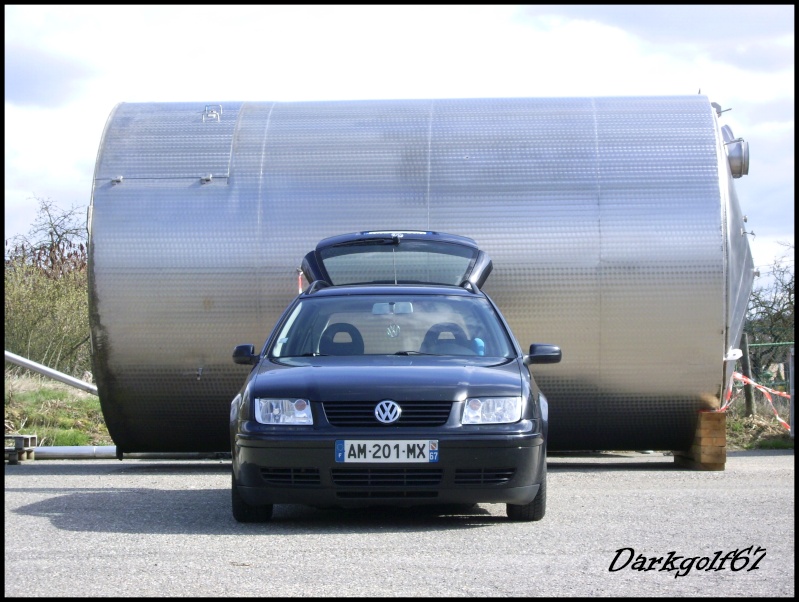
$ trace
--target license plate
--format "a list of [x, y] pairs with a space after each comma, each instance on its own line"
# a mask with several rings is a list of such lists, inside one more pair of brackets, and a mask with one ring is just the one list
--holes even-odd
[[400, 463], [424, 463], [439, 462], [438, 440], [336, 440], [335, 445], [335, 462]]

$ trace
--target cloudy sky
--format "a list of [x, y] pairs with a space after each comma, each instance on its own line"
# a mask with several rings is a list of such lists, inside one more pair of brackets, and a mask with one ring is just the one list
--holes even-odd
[[118, 102], [183, 101], [288, 101], [358, 99], [677, 95], [703, 93], [726, 109], [721, 121], [750, 144], [750, 174], [735, 181], [743, 212], [748, 216], [755, 264], [766, 267], [794, 240], [794, 6], [555, 6], [222, 6], [5, 6], [5, 239], [27, 232], [36, 215], [37, 198], [49, 198], [62, 208], [88, 206], [98, 146], [107, 117]]

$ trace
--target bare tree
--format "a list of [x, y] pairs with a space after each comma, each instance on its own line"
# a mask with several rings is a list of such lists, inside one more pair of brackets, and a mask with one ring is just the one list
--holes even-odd
[[754, 380], [759, 381], [770, 365], [783, 362], [787, 352], [784, 346], [776, 345], [750, 347], [755, 344], [794, 342], [794, 244], [781, 243], [786, 249], [782, 256], [775, 259], [765, 275], [767, 284], [754, 288], [750, 298], [744, 331], [749, 335], [751, 366]]
[[40, 268], [51, 278], [58, 278], [73, 270], [81, 270], [86, 267], [87, 243], [88, 236], [85, 207], [73, 206], [66, 210], [59, 209], [52, 200], [33, 197], [40, 203], [37, 215], [27, 235], [16, 235], [11, 241], [11, 245], [6, 241], [5, 259], [6, 267], [11, 263], [18, 262]]

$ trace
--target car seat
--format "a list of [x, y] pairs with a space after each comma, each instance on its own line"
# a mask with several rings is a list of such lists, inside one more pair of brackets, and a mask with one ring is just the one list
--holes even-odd
[[364, 342], [361, 334], [357, 328], [351, 324], [341, 322], [339, 323], [331, 324], [326, 328], [321, 337], [319, 347], [319, 353], [323, 355], [362, 355], [364, 352]]
[[475, 353], [470, 344], [467, 336], [462, 327], [455, 323], [451, 322], [434, 324], [427, 332], [420, 348], [420, 352], [433, 354], [474, 355]]

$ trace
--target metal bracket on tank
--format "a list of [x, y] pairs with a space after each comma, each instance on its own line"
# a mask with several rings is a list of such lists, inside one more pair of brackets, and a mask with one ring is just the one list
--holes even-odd
[[221, 121], [222, 109], [222, 105], [206, 105], [203, 113], [202, 114], [202, 122], [211, 121]]
[[715, 109], [717, 116], [720, 117], [723, 112], [726, 112], [731, 110], [731, 108], [724, 109], [722, 110], [720, 105], [718, 103], [712, 102], [711, 101], [711, 106]]
[[[745, 227], [741, 226], [740, 232], [741, 236], [750, 235], [752, 235], [754, 241], [755, 235], [754, 231], [746, 231]], [[745, 214], [742, 218], [742, 222], [743, 221], [745, 225], [748, 221], [748, 218]]]

